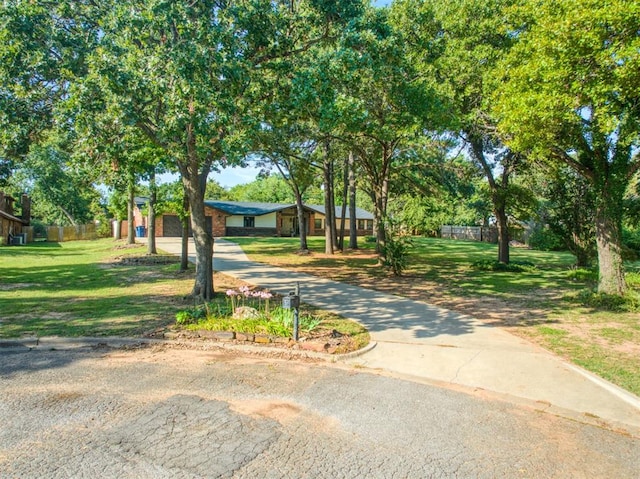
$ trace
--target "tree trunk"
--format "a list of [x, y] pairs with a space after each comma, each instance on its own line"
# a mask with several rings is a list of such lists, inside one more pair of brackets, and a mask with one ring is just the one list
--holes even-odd
[[185, 191], [188, 198], [196, 255], [196, 265], [195, 282], [192, 295], [206, 302], [211, 301], [214, 293], [213, 274], [213, 240], [212, 231], [208, 231], [206, 225], [206, 218], [204, 206], [204, 198], [206, 187], [206, 182], [212, 163], [212, 158], [203, 159], [199, 158], [196, 146], [196, 140], [192, 125], [188, 125], [186, 131], [187, 139], [186, 143], [187, 151], [186, 161], [178, 163]]
[[121, 227], [122, 220], [118, 219], [116, 219], [115, 222], [116, 228], [114, 234], [114, 239], [117, 240], [122, 240]]
[[299, 232], [300, 246], [300, 251], [308, 251], [307, 238], [307, 226], [304, 220], [304, 211], [301, 191], [296, 187], [294, 190], [296, 202], [297, 211], [297, 215], [300, 233]]
[[349, 177], [349, 158], [347, 158], [344, 163], [343, 178], [342, 203], [340, 222], [339, 235], [338, 246], [341, 251], [344, 251], [345, 223], [346, 219], [347, 203], [348, 199]]
[[204, 210], [204, 200], [203, 195], [197, 194], [189, 194], [190, 211], [191, 221], [196, 253], [196, 267], [195, 282], [192, 294], [207, 302], [212, 300], [214, 291], [213, 278], [213, 240], [211, 232], [206, 229], [206, 218]]
[[505, 208], [504, 201], [494, 200], [494, 212], [496, 216], [498, 240], [498, 260], [500, 263], [509, 264], [510, 258], [508, 219]]
[[190, 218], [187, 213], [189, 210], [189, 204], [187, 195], [184, 193], [183, 202], [183, 211], [181, 217], [182, 230], [181, 247], [181, 263], [180, 270], [184, 271], [188, 270], [189, 261], [188, 256], [189, 232], [189, 226]]
[[483, 169], [488, 182], [492, 200], [494, 213], [496, 217], [498, 236], [498, 261], [507, 265], [510, 260], [508, 224], [508, 218], [506, 212], [506, 196], [509, 182], [510, 168], [508, 164], [508, 160], [504, 160], [502, 167], [502, 175], [499, 184], [496, 180], [491, 166], [485, 157], [484, 144], [483, 138], [475, 135], [469, 135], [471, 148], [473, 156]]
[[600, 198], [596, 207], [596, 241], [598, 256], [599, 275], [598, 292], [613, 295], [624, 295], [626, 290], [621, 249], [621, 222], [622, 214], [621, 201], [616, 201], [610, 192], [604, 191]]
[[324, 181], [324, 192], [325, 214], [325, 254], [334, 255], [334, 238], [333, 234], [335, 230], [334, 210], [332, 210], [333, 183], [331, 162], [329, 148], [329, 143], [328, 140], [325, 144], [325, 154], [323, 167]]
[[356, 202], [356, 192], [355, 163], [353, 152], [350, 152], [349, 157], [348, 171], [349, 179], [349, 216], [350, 220], [349, 243], [349, 248], [354, 250], [358, 248], [357, 237], [357, 225]]
[[382, 195], [380, 191], [376, 191], [374, 201], [374, 220], [376, 225], [376, 251], [379, 255], [382, 254], [386, 241], [386, 229], [384, 223], [384, 217]]
[[147, 248], [147, 254], [153, 255], [157, 254], [155, 233], [155, 213], [157, 198], [157, 189], [155, 172], [152, 172], [150, 176], [149, 183], [150, 194], [148, 208], [148, 231], [147, 235], [148, 239]]
[[133, 210], [134, 206], [135, 185], [130, 181], [128, 189], [127, 213], [128, 229], [127, 240], [127, 244], [135, 244], [135, 223]]

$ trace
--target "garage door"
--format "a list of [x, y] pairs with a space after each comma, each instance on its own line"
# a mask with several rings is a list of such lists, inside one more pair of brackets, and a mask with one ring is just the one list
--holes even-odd
[[175, 215], [163, 215], [163, 237], [182, 237], [182, 226], [179, 218]]
[[[163, 215], [163, 237], [182, 237], [182, 225], [180, 219], [175, 215]], [[212, 232], [212, 217], [206, 216], [206, 222], [207, 230]], [[191, 226], [189, 226], [189, 236], [192, 237], [193, 236]]]

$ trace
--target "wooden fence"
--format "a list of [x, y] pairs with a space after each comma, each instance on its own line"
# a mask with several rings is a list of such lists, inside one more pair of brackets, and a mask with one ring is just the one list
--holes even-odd
[[466, 226], [441, 225], [441, 238], [480, 241], [493, 243], [497, 243], [497, 227]]
[[63, 227], [53, 226], [46, 227], [46, 238], [35, 235], [33, 227], [24, 227], [23, 230], [27, 235], [27, 242], [31, 242], [40, 240], [44, 240], [52, 242], [62, 242], [80, 240], [92, 240], [97, 238], [96, 229], [95, 224], [89, 224]]

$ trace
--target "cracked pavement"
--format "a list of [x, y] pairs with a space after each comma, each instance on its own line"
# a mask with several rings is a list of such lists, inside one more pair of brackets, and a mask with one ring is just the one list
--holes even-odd
[[529, 407], [500, 401], [484, 393], [471, 394], [376, 374], [343, 366], [253, 357], [229, 351], [152, 346], [136, 349], [78, 348], [65, 351], [0, 351], [0, 478], [104, 478], [475, 478], [636, 477], [640, 468], [640, 439], [594, 426], [557, 417]]

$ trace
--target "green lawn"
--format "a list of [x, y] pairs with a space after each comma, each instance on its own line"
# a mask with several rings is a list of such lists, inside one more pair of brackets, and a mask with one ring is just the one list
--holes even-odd
[[[635, 393], [640, 396], [640, 311], [610, 311], [584, 301], [595, 286], [592, 274], [577, 274], [573, 268], [574, 258], [569, 253], [536, 251], [520, 248], [511, 248], [511, 260], [532, 262], [536, 267], [534, 271], [517, 273], [480, 271], [471, 266], [477, 261], [497, 259], [497, 245], [483, 243], [425, 238], [415, 238], [408, 269], [401, 278], [396, 278], [378, 267], [372, 244], [360, 241], [361, 251], [340, 253], [332, 257], [324, 254], [324, 238], [312, 237], [309, 241], [310, 255], [297, 254], [299, 243], [296, 238], [229, 238], [241, 244], [249, 257], [257, 261], [300, 270], [308, 273], [421, 300], [472, 315], [489, 323], [506, 328]], [[640, 296], [640, 285], [636, 274], [629, 276], [631, 295]], [[640, 271], [640, 262], [626, 264], [628, 270]]]
[[177, 309], [184, 306], [182, 297], [188, 293], [193, 284], [192, 277], [180, 275], [176, 264], [131, 265], [121, 261], [122, 257], [145, 254], [145, 247], [141, 245], [125, 248], [112, 240], [80, 241], [60, 243], [35, 243], [20, 247], [0, 247], [0, 337], [17, 337], [27, 334], [42, 336], [53, 335], [67, 336], [102, 335], [139, 335], [174, 321]]

